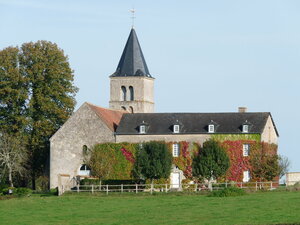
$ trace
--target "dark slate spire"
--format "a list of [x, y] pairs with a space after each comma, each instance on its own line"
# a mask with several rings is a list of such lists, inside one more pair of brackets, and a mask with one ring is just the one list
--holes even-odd
[[145, 60], [134, 28], [132, 28], [126, 44], [124, 49], [120, 60], [115, 73], [111, 75], [113, 76], [111, 77], [128, 76], [142, 76], [151, 77]]

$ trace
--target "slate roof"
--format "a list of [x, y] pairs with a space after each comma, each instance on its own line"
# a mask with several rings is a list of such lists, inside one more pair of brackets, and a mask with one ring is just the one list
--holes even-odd
[[134, 28], [132, 28], [126, 44], [124, 49], [120, 60], [116, 70], [111, 76], [112, 77], [134, 76], [136, 76], [151, 77], [144, 57], [135, 31]]
[[100, 117], [104, 123], [108, 126], [108, 128], [114, 132], [119, 124], [122, 117], [124, 113], [126, 113], [125, 111], [108, 109], [93, 105], [94, 104], [87, 103], [90, 108], [96, 113], [98, 117]]
[[[147, 132], [145, 133], [151, 135], [168, 134], [173, 134], [173, 125], [178, 124], [180, 125], [180, 134], [208, 134], [208, 124], [216, 124], [216, 134], [237, 134], [242, 133], [242, 126], [244, 123], [251, 124], [250, 127], [249, 133], [262, 133], [268, 118], [271, 114], [267, 112], [262, 112], [254, 113], [250, 113], [146, 113], [124, 114], [116, 131], [116, 135], [130, 135], [139, 134], [139, 126], [144, 123], [147, 127]], [[277, 129], [276, 131], [278, 136]], [[274, 121], [273, 123], [275, 127]]]

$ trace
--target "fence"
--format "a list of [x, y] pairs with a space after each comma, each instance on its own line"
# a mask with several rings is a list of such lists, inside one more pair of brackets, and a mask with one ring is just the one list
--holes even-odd
[[79, 185], [79, 184], [75, 186], [69, 190], [65, 190], [63, 185], [59, 190], [59, 194], [63, 194], [65, 191], [78, 192], [76, 193], [83, 192], [89, 192], [93, 193], [100, 192], [105, 193], [108, 195], [109, 193], [118, 192], [122, 193], [127, 192], [136, 193], [143, 192], [147, 192], [152, 194], [154, 192], [171, 192], [175, 191], [182, 192], [201, 192], [207, 191], [220, 190], [225, 188], [234, 186], [235, 187], [251, 190], [255, 191], [263, 189], [264, 190], [271, 190], [275, 189], [279, 186], [279, 182], [246, 182], [248, 183], [240, 182], [231, 182], [229, 183], [206, 183], [184, 184], [177, 185], [167, 184], [130, 184], [122, 185], [124, 184], [118, 185], [101, 185], [101, 183], [98, 185]]

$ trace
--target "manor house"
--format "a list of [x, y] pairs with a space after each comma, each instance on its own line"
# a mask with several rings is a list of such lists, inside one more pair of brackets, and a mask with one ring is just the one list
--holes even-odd
[[[89, 177], [90, 171], [83, 161], [83, 150], [91, 147], [98, 143], [113, 142], [124, 142], [141, 143], [152, 140], [172, 142], [173, 157], [179, 157], [179, 143], [181, 141], [202, 143], [215, 135], [223, 135], [223, 137], [240, 137], [247, 141], [252, 134], [257, 134], [262, 142], [277, 144], [278, 133], [270, 112], [247, 112], [246, 107], [240, 107], [238, 112], [226, 113], [154, 113], [154, 78], [150, 73], [144, 57], [134, 28], [132, 28], [116, 70], [110, 77], [110, 95], [109, 108], [101, 107], [85, 102], [50, 139], [50, 184], [51, 188], [59, 186], [71, 187], [73, 180], [77, 177]], [[170, 182], [176, 188], [184, 178], [182, 171], [174, 164], [170, 176]], [[247, 158], [250, 148], [250, 144], [243, 144], [243, 156]], [[243, 173], [243, 181], [247, 182], [252, 174], [246, 169]]]

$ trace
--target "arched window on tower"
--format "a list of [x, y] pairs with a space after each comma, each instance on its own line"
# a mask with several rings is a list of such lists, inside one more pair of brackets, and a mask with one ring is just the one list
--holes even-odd
[[134, 90], [132, 86], [129, 87], [130, 97], [130, 101], [134, 101]]
[[134, 113], [133, 107], [131, 105], [129, 108], [130, 113]]
[[126, 101], [126, 96], [127, 92], [126, 94], [127, 91], [125, 86], [121, 86], [121, 99], [122, 101]]

